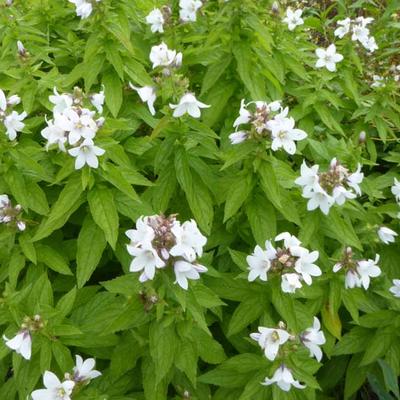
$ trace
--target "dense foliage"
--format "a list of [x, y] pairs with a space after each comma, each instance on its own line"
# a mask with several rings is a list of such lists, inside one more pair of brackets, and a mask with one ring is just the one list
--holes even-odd
[[399, 172], [400, 5], [398, 0], [275, 1], [265, 0], [0, 0], [0, 334], [0, 399], [147, 400], [182, 399], [204, 400], [307, 399], [399, 399], [400, 351], [400, 261], [398, 240], [400, 191]]

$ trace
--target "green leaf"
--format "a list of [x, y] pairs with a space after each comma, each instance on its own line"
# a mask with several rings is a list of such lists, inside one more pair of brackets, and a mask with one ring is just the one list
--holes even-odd
[[168, 373], [170, 368], [172, 367], [175, 355], [175, 351], [177, 344], [175, 328], [173, 324], [166, 325], [161, 321], [154, 321], [151, 325], [149, 331], [149, 339], [150, 353], [155, 364], [155, 384], [158, 384]]
[[338, 312], [333, 309], [329, 304], [325, 304], [321, 311], [322, 321], [325, 326], [330, 333], [337, 338], [340, 339], [341, 337], [342, 324], [339, 316]]
[[51, 269], [61, 274], [68, 275], [73, 275], [69, 267], [67, 262], [63, 256], [52, 247], [45, 245], [41, 244], [37, 244], [36, 247], [37, 257], [38, 261], [42, 262], [48, 266]]
[[118, 232], [119, 220], [118, 213], [116, 208], [112, 191], [105, 187], [95, 187], [88, 193], [88, 201], [92, 217], [95, 222], [102, 230], [107, 241], [114, 250], [115, 248], [118, 237]]
[[228, 336], [231, 336], [239, 332], [251, 323], [257, 320], [262, 314], [265, 310], [267, 305], [265, 296], [259, 295], [260, 296], [255, 296], [245, 300], [237, 307], [232, 315], [228, 328]]
[[343, 244], [347, 246], [351, 246], [356, 248], [362, 251], [362, 245], [355, 232], [350, 222], [346, 219], [342, 217], [336, 209], [332, 208], [326, 218], [326, 222], [324, 223], [324, 227], [327, 232], [329, 236], [333, 237]]
[[102, 230], [96, 224], [90, 216], [87, 216], [84, 221], [77, 240], [77, 254], [76, 258], [77, 262], [77, 273], [76, 271], [78, 288], [83, 287], [85, 283], [89, 280], [101, 259], [101, 257], [106, 246], [106, 240]]
[[38, 241], [50, 235], [53, 231], [62, 227], [67, 221], [70, 216], [80, 205], [83, 200], [80, 175], [74, 174], [65, 185], [56, 201], [51, 208], [49, 216], [41, 223], [32, 240], [33, 241]]
[[276, 217], [275, 213], [274, 208], [263, 196], [256, 194], [246, 205], [246, 212], [250, 225], [253, 235], [259, 245], [264, 245], [265, 241], [274, 238], [276, 235]]
[[225, 222], [234, 215], [239, 209], [245, 201], [251, 192], [253, 185], [252, 175], [247, 174], [242, 174], [237, 176], [235, 180], [235, 184], [230, 187], [228, 191], [225, 205], [224, 216], [224, 222]]
[[122, 192], [126, 194], [128, 197], [134, 201], [140, 201], [139, 197], [131, 185], [120, 171], [120, 168], [111, 164], [108, 164], [106, 169], [102, 171], [102, 175], [105, 179]]
[[112, 72], [108, 72], [104, 74], [102, 82], [104, 86], [105, 98], [105, 102], [114, 117], [118, 117], [117, 116], [122, 104], [122, 84], [117, 74]]
[[187, 200], [196, 220], [200, 227], [202, 229], [208, 234], [210, 233], [212, 220], [213, 220], [213, 213], [212, 200], [208, 190], [198, 176], [192, 173], [187, 158], [188, 157], [183, 148], [179, 147], [175, 154], [175, 166], [176, 176], [179, 183], [186, 195]]

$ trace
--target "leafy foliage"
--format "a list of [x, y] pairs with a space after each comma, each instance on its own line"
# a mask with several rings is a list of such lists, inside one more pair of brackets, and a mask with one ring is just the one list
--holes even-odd
[[[74, 5], [65, 0], [16, 0], [0, 4], [0, 88], [7, 94], [21, 96], [21, 103], [14, 108], [28, 113], [16, 140], [9, 140], [4, 127], [0, 133], [0, 191], [23, 208], [19, 216], [27, 225], [23, 231], [7, 224], [0, 224], [0, 329], [8, 338], [16, 335], [25, 319], [39, 315], [43, 324], [32, 330], [32, 357], [28, 362], [0, 341], [0, 399], [24, 399], [41, 386], [41, 375], [48, 369], [60, 376], [73, 369], [75, 354], [95, 358], [102, 376], [74, 393], [73, 399], [148, 400], [181, 399], [351, 399], [360, 398], [399, 399], [400, 351], [400, 301], [389, 291], [392, 279], [400, 278], [398, 242], [387, 245], [380, 241], [376, 231], [383, 225], [399, 230], [399, 207], [390, 189], [399, 173], [400, 153], [399, 82], [393, 78], [393, 67], [400, 65], [399, 52], [400, 7], [398, 1], [302, 1], [304, 25], [290, 31], [282, 20], [287, 7], [297, 8], [295, 2], [260, 0], [207, 0], [197, 12], [197, 22], [183, 23], [179, 20], [179, 1], [103, 0], [94, 3], [89, 18], [77, 18]], [[185, 290], [175, 284], [170, 270], [145, 283], [139, 283], [138, 274], [129, 272], [131, 257], [127, 252], [125, 233], [141, 215], [178, 214], [181, 221], [193, 218], [208, 241], [201, 261], [209, 270]], [[96, 133], [96, 144], [105, 150], [97, 168], [74, 169], [74, 159], [68, 154], [46, 146], [42, 133], [55, 105], [48, 100], [55, 86], [60, 93], [72, 93], [76, 86], [88, 94], [105, 90], [104, 123]], [[248, 282], [247, 254], [285, 230], [297, 236], [307, 248], [318, 251], [322, 275], [292, 294], [283, 293], [276, 277]], [[318, 314], [326, 338], [321, 364], [311, 358], [304, 347], [285, 356], [285, 363], [307, 388], [283, 392], [276, 386], [261, 386], [262, 381], [279, 367], [279, 361], [268, 361], [248, 335], [261, 326], [276, 326], [283, 320], [291, 331], [299, 333], [310, 327]], [[283, 150], [274, 151], [261, 140], [248, 140], [233, 146], [229, 138], [242, 101], [282, 101], [307, 138], [297, 142], [297, 152], [291, 156]], [[365, 176], [361, 185], [362, 195], [330, 210], [329, 214], [307, 210], [307, 201], [296, 183], [303, 160], [326, 171], [334, 157], [353, 172], [359, 163]], [[331, 271], [349, 245], [359, 259], [373, 259], [379, 253], [382, 275], [372, 280], [369, 288], [345, 288], [344, 275]], [[372, 54], [348, 37], [335, 38], [336, 21], [360, 16], [375, 18], [370, 27], [380, 48]], [[163, 42], [183, 55], [182, 65], [168, 74], [151, 68], [150, 49]], [[192, 92], [210, 108], [202, 108], [200, 120], [187, 115], [175, 119], [169, 103], [177, 105], [185, 92]], [[334, 43], [343, 57], [335, 72], [315, 68], [315, 49]], [[145, 17], [155, 8], [169, 5], [171, 14], [163, 33], [152, 33]], [[129, 84], [137, 87], [157, 85], [154, 116]], [[374, 87], [373, 75], [383, 76], [384, 86]], [[17, 52], [17, 41], [21, 41], [26, 50]]]

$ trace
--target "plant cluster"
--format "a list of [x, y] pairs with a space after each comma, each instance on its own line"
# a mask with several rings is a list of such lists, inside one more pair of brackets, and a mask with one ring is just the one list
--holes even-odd
[[285, 0], [0, 0], [0, 335], [0, 400], [312, 400], [399, 399], [400, 353], [400, 269], [399, 264], [400, 172], [400, 57], [400, 8], [398, 0], [377, 1]]

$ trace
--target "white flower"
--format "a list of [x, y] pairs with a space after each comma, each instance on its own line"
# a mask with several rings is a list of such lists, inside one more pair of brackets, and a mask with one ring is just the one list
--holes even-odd
[[300, 246], [301, 242], [293, 235], [292, 235], [288, 232], [285, 232], [281, 233], [275, 237], [275, 241], [279, 241], [284, 240], [284, 247], [290, 250], [293, 248]]
[[17, 221], [17, 227], [19, 231], [24, 231], [26, 228], [26, 223], [23, 221]]
[[176, 243], [170, 250], [170, 254], [173, 256], [180, 256], [184, 257], [188, 261], [193, 262], [197, 256], [201, 257], [203, 253], [203, 248], [207, 242], [207, 238], [201, 234], [197, 226], [196, 221], [192, 220], [184, 222], [182, 225], [177, 221], [174, 222], [171, 232], [174, 234]]
[[186, 291], [188, 288], [188, 279], [196, 280], [200, 279], [200, 274], [209, 271], [205, 266], [198, 264], [193, 264], [183, 260], [179, 260], [174, 263], [174, 270], [176, 279], [175, 283], [179, 283], [177, 284]]
[[275, 372], [272, 378], [266, 378], [262, 384], [266, 386], [276, 383], [280, 389], [286, 392], [290, 390], [292, 386], [296, 388], [301, 389], [305, 388], [305, 385], [301, 385], [299, 381], [295, 380], [291, 372], [285, 365], [281, 365]]
[[23, 44], [19, 39], [17, 42], [17, 50], [19, 54], [20, 55], [22, 56], [26, 54], [26, 50]]
[[300, 281], [300, 277], [301, 276], [296, 273], [287, 273], [282, 275], [281, 286], [282, 291], [286, 293], [293, 293], [298, 289], [302, 287], [302, 285]]
[[146, 23], [150, 25], [151, 25], [151, 30], [153, 33], [158, 32], [162, 33], [164, 32], [163, 25], [165, 22], [162, 12], [159, 9], [155, 8], [146, 16]]
[[184, 22], [195, 22], [196, 20], [196, 13], [199, 8], [203, 6], [202, 1], [198, 0], [180, 0], [179, 3], [180, 11], [179, 16], [180, 14], [180, 19]]
[[13, 105], [17, 105], [21, 102], [21, 98], [17, 95], [13, 95], [9, 97], [7, 101], [7, 104], [13, 106]]
[[307, 329], [302, 333], [301, 338], [302, 344], [310, 350], [310, 356], [313, 357], [313, 356], [320, 362], [322, 358], [322, 352], [319, 346], [325, 344], [326, 340], [324, 334], [320, 329], [321, 329], [320, 321], [314, 316], [313, 326]]
[[68, 153], [72, 156], [76, 158], [75, 163], [75, 169], [80, 169], [86, 164], [93, 168], [98, 168], [99, 163], [97, 157], [103, 155], [106, 151], [97, 146], [95, 146], [93, 140], [89, 139], [85, 139], [79, 146], [68, 150]]
[[358, 164], [357, 170], [353, 173], [348, 176], [347, 179], [347, 184], [355, 191], [357, 195], [361, 195], [361, 190], [359, 186], [360, 185], [364, 177], [364, 175], [361, 171], [361, 166], [362, 165]]
[[395, 242], [395, 238], [398, 234], [394, 231], [386, 227], [383, 226], [379, 228], [377, 233], [380, 239], [383, 243], [387, 244]]
[[154, 87], [149, 86], [145, 86], [141, 88], [135, 86], [131, 83], [128, 83], [130, 87], [137, 92], [142, 101], [147, 103], [149, 110], [152, 115], [155, 115], [156, 112], [154, 108], [154, 103], [156, 99], [156, 92], [154, 88]]
[[2, 209], [10, 206], [10, 201], [8, 195], [4, 194], [2, 195], [0, 195], [0, 210]]
[[309, 193], [314, 190], [319, 186], [318, 181], [319, 183], [319, 178], [318, 174], [319, 166], [315, 165], [309, 168], [303, 159], [300, 171], [300, 176], [295, 181], [296, 184], [303, 187], [303, 191]]
[[43, 378], [43, 383], [46, 389], [42, 389], [36, 390], [32, 392], [31, 396], [33, 400], [71, 400], [70, 396], [75, 385], [75, 382], [71, 380], [66, 380], [63, 382], [60, 381], [55, 374], [49, 371], [45, 371]]
[[385, 78], [379, 75], [373, 75], [373, 83], [371, 85], [372, 88], [378, 88], [385, 87]]
[[363, 27], [365, 27], [374, 21], [374, 18], [370, 17], [364, 18], [366, 17], [360, 16], [355, 19], [355, 22], [359, 24]]
[[244, 99], [242, 99], [241, 102], [241, 104], [239, 112], [239, 117], [237, 117], [233, 124], [233, 128], [234, 126], [235, 128], [242, 124], [246, 124], [249, 123], [251, 117], [251, 113], [246, 109], [247, 106]]
[[334, 35], [340, 38], [343, 38], [350, 30], [351, 23], [351, 19], [349, 18], [345, 18], [347, 19], [337, 21], [337, 24], [340, 26], [334, 31]]
[[31, 350], [32, 342], [30, 332], [26, 329], [22, 329], [17, 335], [10, 339], [3, 335], [3, 339], [5, 340], [5, 345], [11, 349], [16, 351], [17, 354], [21, 354], [21, 356], [27, 360], [30, 360], [31, 356]]
[[392, 193], [395, 197], [397, 202], [400, 202], [400, 183], [395, 177], [394, 179], [394, 184], [391, 188], [391, 191]]
[[98, 93], [96, 93], [91, 96], [90, 97], [91, 104], [95, 107], [100, 115], [103, 111], [103, 106], [105, 99], [104, 90], [103, 90]]
[[62, 94], [60, 95], [57, 91], [56, 87], [55, 86], [53, 90], [54, 94], [49, 96], [49, 100], [53, 105], [54, 103], [53, 112], [56, 113], [62, 113], [67, 109], [71, 107], [73, 103], [73, 99], [71, 95], [69, 94]]
[[338, 185], [334, 187], [332, 192], [332, 196], [335, 202], [339, 205], [343, 205], [347, 199], [352, 199], [356, 198], [356, 195], [351, 191], [340, 185]]
[[374, 261], [371, 259], [358, 261], [357, 271], [360, 277], [360, 284], [365, 288], [363, 289], [368, 289], [370, 282], [370, 277], [376, 277], [380, 275], [381, 274], [381, 270], [377, 264], [379, 261], [379, 255], [377, 254]]
[[311, 285], [312, 281], [312, 277], [317, 276], [321, 276], [322, 273], [319, 267], [313, 263], [318, 259], [319, 255], [318, 251], [309, 252], [308, 250], [301, 247], [295, 247], [291, 249], [291, 254], [294, 256], [299, 257], [295, 263], [295, 271], [301, 275], [303, 280], [305, 281], [307, 285]]
[[175, 117], [180, 117], [186, 113], [187, 113], [194, 118], [199, 118], [201, 114], [200, 108], [208, 108], [211, 106], [198, 101], [192, 93], [188, 93], [183, 95], [179, 102], [180, 103], [176, 105], [172, 104], [169, 104], [170, 108], [174, 110], [173, 115]]
[[289, 31], [293, 31], [297, 26], [302, 25], [305, 23], [301, 17], [302, 13], [302, 9], [298, 9], [293, 12], [289, 7], [286, 11], [286, 16], [283, 20], [288, 26]]
[[320, 208], [322, 212], [326, 215], [328, 214], [331, 207], [335, 201], [333, 197], [329, 195], [319, 186], [314, 191], [306, 192], [303, 191], [303, 197], [310, 199], [307, 204], [307, 210], [310, 211]]
[[126, 236], [132, 241], [127, 246], [128, 251], [132, 256], [131, 249], [141, 246], [151, 246], [151, 243], [155, 237], [155, 233], [152, 227], [148, 223], [148, 217], [140, 216], [136, 222], [136, 229], [132, 229], [125, 232]]
[[178, 53], [174, 50], [170, 50], [166, 44], [163, 41], [160, 45], [152, 47], [149, 57], [151, 62], [153, 63], [153, 69], [159, 66], [169, 66], [173, 64], [180, 65], [182, 60], [182, 53]]
[[267, 281], [267, 273], [271, 267], [271, 261], [270, 254], [267, 250], [263, 250], [260, 246], [257, 245], [254, 250], [253, 254], [246, 257], [246, 260], [249, 266], [250, 271], [248, 277], [248, 281], [251, 282], [255, 280], [258, 276], [262, 281]]
[[379, 48], [374, 37], [371, 36], [361, 42], [364, 47], [365, 48], [370, 52], [372, 53], [373, 52]]
[[337, 53], [336, 52], [336, 46], [332, 43], [326, 50], [322, 48], [319, 48], [315, 51], [318, 58], [318, 59], [315, 66], [318, 68], [326, 67], [330, 72], [332, 72], [336, 71], [336, 63], [337, 63], [343, 60], [343, 56], [341, 54]]
[[98, 377], [102, 375], [100, 371], [94, 370], [95, 362], [94, 358], [89, 358], [84, 361], [80, 355], [76, 355], [76, 365], [73, 369], [74, 374], [73, 378], [75, 382], [87, 381]]
[[396, 297], [400, 297], [400, 280], [398, 279], [393, 279], [392, 281], [394, 285], [395, 286], [390, 287], [389, 291]]
[[0, 89], [0, 110], [5, 111], [7, 108], [7, 99], [3, 90]]
[[53, 120], [49, 120], [51, 121], [47, 121], [48, 126], [41, 131], [41, 135], [48, 141], [46, 145], [46, 150], [48, 150], [49, 146], [53, 145], [54, 144], [58, 145], [59, 149], [64, 152], [66, 151], [65, 146], [65, 144], [67, 140], [64, 129], [63, 129], [58, 125], [54, 124]]
[[247, 132], [243, 131], [238, 131], [229, 135], [229, 138], [231, 142], [231, 144], [237, 144], [241, 143], [246, 140], [248, 136]]
[[63, 114], [55, 114], [54, 119], [55, 123], [68, 132], [68, 138], [69, 144], [73, 145], [83, 138], [86, 139], [92, 139], [95, 137], [98, 127], [96, 123], [93, 119], [94, 112], [87, 109], [82, 109], [79, 115], [74, 109], [70, 108], [70, 109], [65, 110]]
[[347, 271], [345, 277], [345, 286], [346, 290], [348, 288], [361, 287], [361, 282], [360, 277], [357, 272], [357, 271], [351, 269]]
[[352, 31], [353, 33], [351, 39], [354, 41], [358, 41], [361, 43], [362, 43], [368, 40], [369, 36], [369, 29], [361, 25], [354, 25]]
[[144, 245], [141, 247], [134, 247], [130, 249], [130, 254], [135, 257], [132, 261], [130, 265], [130, 271], [133, 272], [143, 271], [138, 280], [141, 282], [154, 279], [156, 268], [159, 269], [164, 267], [165, 263], [159, 256], [156, 250], [152, 247], [148, 245]]
[[[92, 12], [93, 8], [92, 3], [88, 2], [84, 0], [70, 0], [68, 1], [76, 5], [76, 14], [83, 19], [89, 17]], [[95, 0], [98, 1], [100, 0]]]
[[23, 113], [19, 114], [15, 111], [12, 111], [11, 114], [7, 115], [4, 120], [4, 125], [6, 129], [6, 133], [8, 136], [10, 140], [14, 140], [17, 136], [17, 132], [19, 132], [23, 129], [25, 125], [22, 121], [26, 118], [27, 114], [26, 112], [21, 112]]
[[258, 328], [259, 333], [251, 333], [250, 336], [253, 340], [257, 341], [259, 345], [264, 351], [265, 357], [271, 361], [274, 361], [277, 355], [279, 350], [279, 346], [285, 343], [289, 340], [290, 334], [286, 331], [281, 329], [277, 329], [262, 327]]
[[296, 148], [295, 141], [304, 140], [307, 136], [306, 132], [299, 129], [294, 129], [295, 123], [294, 118], [281, 118], [278, 114], [274, 119], [267, 122], [266, 127], [271, 131], [272, 139], [271, 149], [275, 151], [283, 147], [288, 154], [292, 155], [296, 152]]

